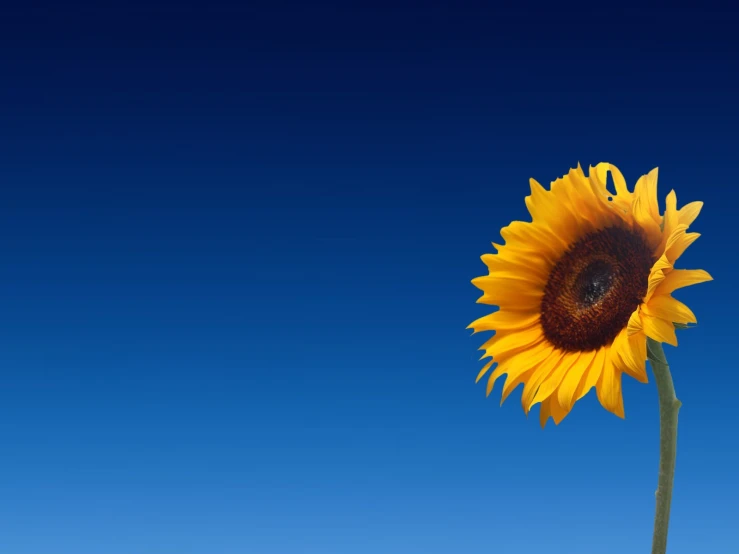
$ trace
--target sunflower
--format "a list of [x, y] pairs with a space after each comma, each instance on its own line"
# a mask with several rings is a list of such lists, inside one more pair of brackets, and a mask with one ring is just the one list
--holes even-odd
[[[539, 402], [542, 428], [551, 416], [557, 425], [593, 387], [602, 406], [619, 417], [625, 417], [621, 382], [624, 373], [646, 384], [647, 338], [677, 346], [675, 329], [697, 321], [690, 308], [670, 295], [676, 289], [713, 279], [706, 271], [674, 269], [675, 261], [700, 235], [686, 231], [701, 211], [702, 202], [692, 202], [678, 210], [674, 190], [666, 198], [664, 215], [659, 213], [657, 191], [657, 168], [640, 178], [631, 192], [621, 172], [612, 164], [602, 163], [590, 168], [587, 177], [579, 166], [552, 183], [549, 191], [531, 178], [531, 193], [525, 200], [532, 222], [515, 221], [501, 230], [504, 245], [493, 244], [498, 253], [481, 256], [489, 273], [472, 281], [484, 294], [477, 302], [498, 306], [498, 310], [477, 320], [469, 326], [475, 332], [496, 331], [480, 349], [489, 360], [477, 376], [478, 383], [495, 365], [487, 380], [487, 396], [500, 376], [506, 374], [501, 403], [523, 382], [522, 405], [526, 415]], [[608, 173], [612, 177], [615, 193], [607, 189]]]

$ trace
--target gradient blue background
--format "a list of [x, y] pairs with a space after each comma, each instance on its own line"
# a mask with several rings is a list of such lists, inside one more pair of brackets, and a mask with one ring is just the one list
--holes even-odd
[[475, 381], [482, 335], [471, 337], [465, 326], [486, 312], [469, 280], [486, 271], [479, 259], [509, 220], [524, 219], [529, 176], [546, 184], [575, 165], [609, 161], [620, 167], [630, 183], [659, 165], [661, 198], [674, 187], [680, 205], [700, 198], [706, 206], [693, 228], [704, 235], [679, 262], [682, 268], [705, 268], [716, 280], [677, 293], [699, 317], [699, 327], [679, 333], [680, 348], [666, 347], [682, 408], [669, 553], [738, 553], [737, 404], [736, 344], [738, 52], [736, 13], [725, 11], [559, 11], [443, 5], [405, 7], [266, 4], [241, 8], [169, 4], [101, 9], [66, 3], [63, 8], [2, 8], [0, 52], [0, 552], [7, 554], [178, 554], [489, 553], [548, 552], [578, 554], [649, 552], [658, 459], [658, 412], [655, 386], [624, 379], [625, 422], [602, 409], [592, 393], [559, 425], [540, 429], [537, 410], [527, 421], [515, 392], [501, 409], [499, 383], [490, 399]]

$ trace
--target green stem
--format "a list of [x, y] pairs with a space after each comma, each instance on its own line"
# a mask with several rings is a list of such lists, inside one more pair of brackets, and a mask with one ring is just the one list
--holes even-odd
[[675, 395], [675, 391], [667, 360], [660, 343], [648, 338], [647, 343], [648, 355], [655, 377], [659, 399], [660, 413], [660, 455], [658, 485], [656, 493], [656, 507], [652, 548], [652, 554], [666, 554], [667, 538], [676, 459], [677, 441], [677, 428], [678, 414], [681, 404]]

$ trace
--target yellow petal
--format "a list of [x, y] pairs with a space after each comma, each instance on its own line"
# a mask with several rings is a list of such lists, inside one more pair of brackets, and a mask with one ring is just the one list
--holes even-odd
[[542, 224], [518, 221], [514, 221], [502, 229], [500, 233], [506, 242], [505, 249], [511, 248], [515, 251], [522, 252], [535, 253], [539, 256], [547, 257], [550, 261], [555, 262], [567, 246], [553, 231]]
[[582, 235], [604, 226], [604, 219], [614, 215], [604, 204], [599, 196], [594, 192], [589, 179], [585, 177], [578, 163], [578, 168], [572, 170], [565, 176], [552, 183], [552, 190], [556, 190], [557, 198], [568, 207], [566, 211], [572, 215], [577, 226], [578, 232]]
[[678, 215], [678, 219], [679, 223], [688, 226], [697, 218], [703, 206], [703, 202], [697, 201], [699, 202], [693, 202], [686, 205], [680, 209]]
[[665, 201], [665, 205], [666, 207], [665, 212], [665, 216], [669, 215], [672, 216], [678, 216], [676, 192], [672, 189], [668, 194]]
[[568, 414], [571, 410], [571, 407], [567, 407], [561, 406], [557, 399], [556, 395], [552, 395], [549, 399], [550, 403], [550, 408], [553, 420], [557, 426]]
[[483, 291], [483, 295], [477, 300], [477, 303], [498, 306], [502, 309], [528, 311], [538, 308], [543, 297], [543, 291], [533, 287], [518, 285], [511, 283], [503, 284], [499, 281], [493, 282], [484, 278], [477, 278], [472, 283]]
[[658, 287], [663, 281], [665, 278], [665, 272], [661, 269], [655, 270], [653, 269], [650, 275], [648, 282], [648, 287], [647, 292], [644, 298], [644, 301], [648, 302], [650, 298], [654, 295]]
[[646, 335], [656, 341], [666, 343], [677, 347], [677, 339], [673, 322], [669, 321], [643, 313], [642, 321], [644, 326], [644, 331]]
[[527, 415], [533, 402], [534, 397], [543, 382], [555, 371], [565, 355], [563, 351], [555, 350], [552, 354], [536, 367], [535, 371], [525, 384], [521, 400], [524, 411]]
[[664, 252], [665, 246], [668, 239], [679, 222], [678, 220], [677, 201], [676, 194], [673, 189], [666, 197], [666, 207], [663, 221], [662, 240], [657, 251], [660, 253]]
[[655, 168], [646, 175], [646, 188], [647, 194], [646, 194], [648, 202], [650, 214], [653, 220], [660, 222], [661, 218], [659, 211], [657, 191], [658, 177], [658, 168]]
[[513, 374], [509, 373], [504, 384], [500, 403], [501, 407], [512, 391], [515, 390], [520, 384], [528, 381], [536, 370], [532, 368], [520, 374], [517, 373]]
[[594, 169], [597, 178], [604, 186], [607, 182], [607, 173], [610, 171], [614, 184], [616, 195], [621, 196], [630, 196], [631, 194], [622, 173], [620, 171], [616, 166], [608, 163], [598, 163]]
[[519, 255], [510, 249], [506, 250], [504, 246], [503, 249], [499, 254], [484, 254], [481, 259], [488, 269], [490, 274], [513, 275], [528, 279], [532, 281], [541, 280], [546, 282], [552, 265], [543, 258]]
[[546, 283], [540, 282], [537, 280], [532, 280], [520, 275], [502, 276], [494, 273], [474, 278], [471, 282], [478, 288], [483, 291], [493, 293], [498, 291], [502, 291], [507, 294], [524, 294], [537, 295], [542, 293]]
[[[525, 353], [533, 348], [538, 346], [545, 341], [543, 335], [541, 338], [530, 344], [524, 344], [517, 342], [509, 345], [504, 349], [499, 348], [496, 344], [490, 345], [486, 343], [481, 349], [485, 349], [486, 353], [479, 359], [481, 360], [487, 357], [494, 356], [495, 360], [500, 364], [504, 363], [514, 357]], [[491, 340], [496, 338], [495, 336]]]
[[642, 307], [646, 314], [676, 323], [696, 323], [697, 321], [693, 312], [683, 303], [673, 298], [668, 294], [661, 294], [653, 297], [649, 302]]
[[552, 347], [542, 339], [531, 345], [518, 345], [512, 348], [500, 355], [496, 354], [494, 360], [499, 363], [488, 379], [487, 394], [489, 396], [498, 377], [504, 374], [512, 375], [516, 377], [527, 371], [535, 365], [545, 357], [547, 352], [546, 347]]
[[[632, 203], [632, 194], [628, 189], [626, 182], [623, 176], [616, 166], [606, 163], [600, 163], [594, 168], [590, 168], [590, 175], [591, 181], [595, 181], [601, 191], [601, 197], [604, 203], [616, 211], [623, 220], [631, 223], [632, 217], [630, 208]], [[608, 171], [611, 173], [615, 190], [615, 194], [611, 194], [607, 187]]]
[[595, 350], [588, 352], [581, 352], [573, 362], [569, 369], [565, 372], [557, 389], [557, 395], [558, 401], [561, 406], [570, 407], [574, 405], [574, 400], [575, 392], [584, 375], [590, 368], [597, 353]]
[[667, 241], [665, 252], [667, 259], [673, 264], [682, 254], [696, 239], [700, 237], [699, 233], [686, 233], [687, 226], [680, 224], [678, 224], [672, 234]]
[[483, 376], [487, 373], [494, 362], [495, 361], [491, 360], [481, 369], [474, 383], [478, 383]]
[[633, 357], [636, 363], [640, 364], [641, 371], [633, 374], [629, 372], [633, 376], [639, 380], [639, 375], [643, 373], [643, 381], [645, 384], [648, 380], [646, 371], [647, 347], [646, 335], [642, 333], [629, 337], [629, 343]]
[[571, 369], [579, 360], [583, 356], [587, 356], [588, 353], [573, 352], [565, 355], [556, 368], [542, 384], [537, 391], [530, 405], [542, 402], [555, 392], [565, 377]]
[[531, 192], [530, 196], [525, 197], [525, 203], [529, 212], [532, 216], [532, 220], [546, 225], [551, 228], [555, 228], [560, 225], [563, 215], [567, 215], [560, 205], [556, 201], [556, 197], [551, 191], [547, 191], [542, 185], [532, 178], [529, 181]]
[[551, 410], [550, 405], [551, 397], [544, 400], [541, 405], [540, 410], [540, 424], [542, 428], [544, 428], [548, 420], [551, 415]]
[[633, 335], [642, 331], [643, 330], [643, 326], [640, 313], [640, 308], [637, 308], [631, 315], [627, 325], [627, 332], [629, 336]]
[[662, 254], [654, 264], [650, 270], [650, 272], [667, 271], [671, 270], [673, 267], [673, 265], [668, 258], [666, 254]]
[[613, 196], [611, 192], [607, 187], [607, 171], [602, 171], [601, 167], [605, 164], [599, 164], [596, 166], [589, 166], [589, 184], [594, 196], [600, 200], [604, 204], [608, 202], [608, 198]]
[[657, 199], [657, 181], [656, 169], [649, 174], [641, 177], [636, 183], [632, 205], [633, 218], [646, 234], [651, 247], [657, 247], [662, 239], [662, 234], [660, 228], [661, 219], [658, 208]]
[[575, 392], [574, 401], [580, 400], [595, 386], [603, 371], [608, 355], [608, 347], [603, 347], [596, 351], [596, 354], [590, 366], [581, 380]]
[[543, 332], [541, 327], [538, 323], [528, 328], [514, 331], [507, 331], [498, 333], [486, 342], [480, 349], [484, 349], [487, 355], [496, 357], [500, 357], [506, 353], [520, 347], [527, 347], [539, 343], [543, 338]]
[[680, 270], [676, 269], [667, 274], [657, 290], [657, 294], [668, 294], [677, 289], [704, 282], [714, 280], [706, 271], [700, 270]]
[[624, 329], [615, 339], [611, 349], [611, 355], [614, 365], [626, 373], [640, 382], [645, 383], [649, 382], [646, 370], [646, 336], [642, 333], [637, 334], [630, 336]]
[[625, 417], [622, 393], [621, 378], [622, 374], [611, 364], [609, 356], [606, 360], [602, 374], [597, 383], [596, 390], [597, 396], [602, 406], [612, 413], [622, 418]]
[[[631, 213], [632, 195], [628, 190], [625, 180], [619, 170], [615, 166], [600, 163], [595, 167], [590, 166], [590, 174], [589, 172], [591, 186], [595, 195], [599, 200], [606, 213], [614, 219], [612, 221], [619, 219], [626, 222], [631, 225], [633, 218]], [[611, 172], [615, 188], [615, 194], [608, 189], [607, 177], [608, 169]]]
[[668, 257], [673, 263], [678, 259], [691, 244], [701, 236], [699, 233], [686, 233], [680, 236], [679, 236], [675, 244], [667, 251]]
[[499, 377], [504, 373], [504, 369], [499, 364], [494, 371], [489, 375], [486, 388], [486, 396], [490, 395], [494, 386], [494, 384]]
[[539, 311], [523, 312], [499, 310], [478, 319], [469, 325], [466, 329], [473, 329], [475, 333], [486, 331], [499, 331], [520, 330], [532, 327], [538, 323], [540, 316]]
[[503, 388], [501, 403], [502, 404], [515, 387], [524, 380], [517, 379], [524, 374], [534, 370], [536, 366], [552, 354], [554, 349], [551, 344], [544, 342], [531, 349], [520, 354], [512, 358], [504, 363], [508, 377]]

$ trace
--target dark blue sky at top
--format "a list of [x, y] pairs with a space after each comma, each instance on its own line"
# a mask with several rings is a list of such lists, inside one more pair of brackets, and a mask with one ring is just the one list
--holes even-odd
[[658, 452], [657, 401], [654, 384], [624, 383], [626, 420], [618, 420], [586, 396], [559, 427], [539, 428], [536, 412], [527, 421], [516, 392], [499, 408], [500, 384], [489, 400], [474, 382], [483, 335], [471, 337], [465, 326], [485, 312], [469, 280], [486, 271], [479, 259], [509, 221], [524, 218], [529, 176], [546, 184], [577, 164], [615, 163], [630, 182], [659, 165], [661, 198], [674, 187], [680, 204], [703, 199], [706, 207], [693, 227], [704, 235], [685, 254], [681, 267], [707, 269], [717, 280], [675, 294], [698, 314], [699, 327], [679, 333], [680, 348], [666, 348], [683, 408], [669, 552], [736, 553], [737, 484], [735, 321], [737, 165], [739, 109], [737, 13], [728, 8], [618, 10], [439, 4], [411, 5], [288, 3], [224, 5], [118, 3], [108, 7], [74, 4], [1, 8], [0, 21], [0, 553], [417, 553], [546, 551], [597, 554], [646, 551], [650, 542]]

